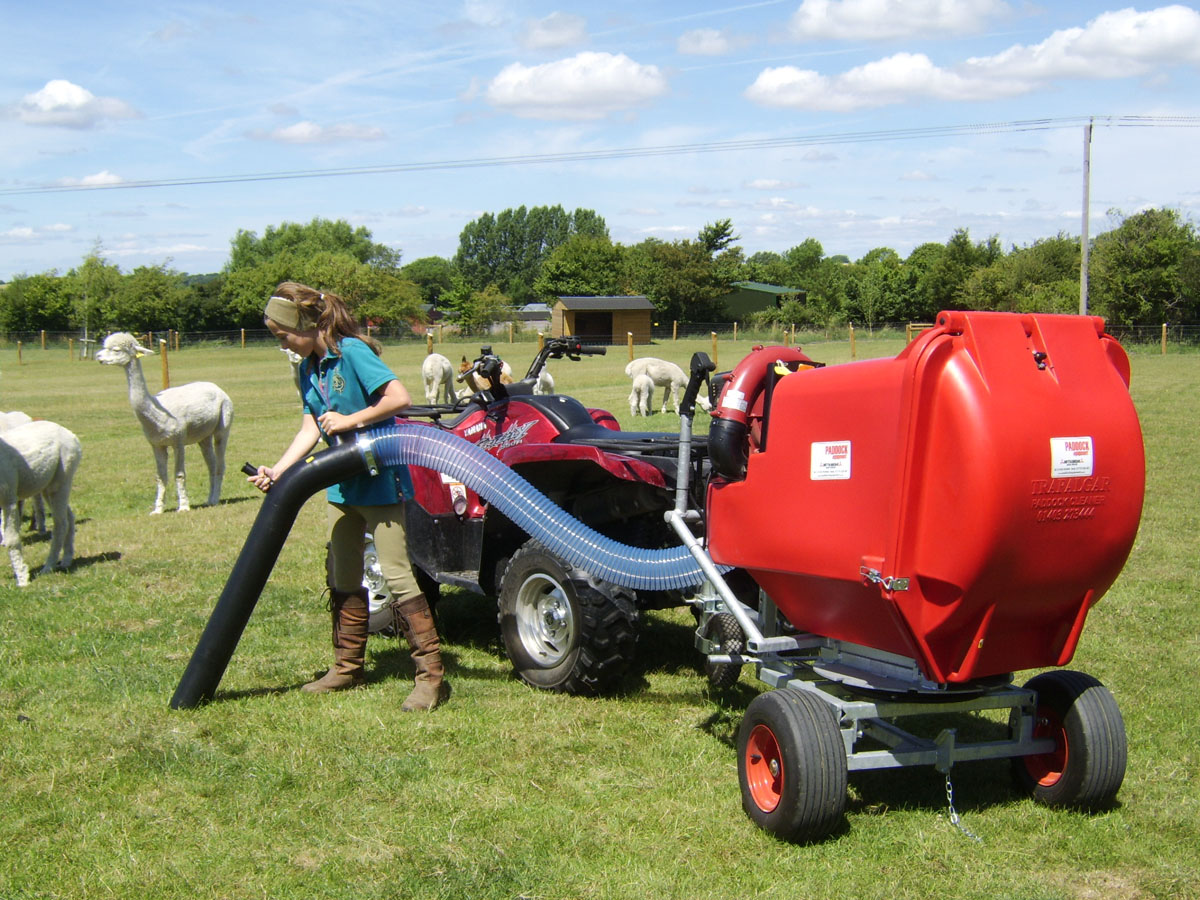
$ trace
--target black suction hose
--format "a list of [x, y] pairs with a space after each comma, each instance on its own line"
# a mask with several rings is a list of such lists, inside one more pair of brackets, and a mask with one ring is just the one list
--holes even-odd
[[212, 698], [298, 514], [307, 499], [319, 490], [367, 471], [368, 465], [363, 453], [353, 440], [312, 456], [288, 468], [268, 492], [243, 547], [170, 703], [172, 709], [190, 708]]

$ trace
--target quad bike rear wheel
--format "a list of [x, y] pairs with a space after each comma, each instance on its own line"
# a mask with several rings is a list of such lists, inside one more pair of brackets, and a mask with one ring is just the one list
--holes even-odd
[[503, 575], [499, 598], [499, 619], [506, 650], [520, 679], [541, 689], [580, 695], [594, 695], [614, 686], [627, 670], [634, 656], [637, 612], [633, 599], [624, 589], [589, 577], [566, 564], [540, 545], [531, 541], [514, 553]]
[[758, 826], [782, 839], [801, 844], [826, 837], [842, 821], [845, 813], [848, 773], [845, 745], [832, 710], [823, 700], [799, 689], [781, 688], [758, 695], [747, 708], [738, 735], [738, 769], [745, 812]]
[[1079, 671], [1053, 670], [1034, 677], [1024, 687], [1038, 692], [1034, 737], [1055, 739], [1056, 745], [1049, 753], [1013, 758], [1012, 763], [1014, 778], [1019, 788], [1028, 793], [1038, 802], [1048, 806], [1093, 810], [1105, 808], [1111, 804], [1123, 781], [1127, 759], [1127, 745], [1123, 720], [1113, 695], [1096, 679]]

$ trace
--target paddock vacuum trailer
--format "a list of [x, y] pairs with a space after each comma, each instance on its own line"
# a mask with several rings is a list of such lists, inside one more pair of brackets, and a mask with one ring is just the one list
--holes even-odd
[[[300, 505], [320, 488], [378, 464], [421, 466], [448, 498], [435, 523], [446, 541], [471, 528], [481, 571], [498, 572], [517, 531], [576, 581], [636, 594], [636, 598], [679, 597], [697, 615], [696, 643], [714, 685], [731, 684], [747, 663], [770, 689], [751, 701], [739, 729], [737, 759], [744, 810], [757, 825], [789, 841], [820, 840], [843, 821], [849, 772], [926, 765], [948, 776], [956, 762], [1007, 758], [1020, 787], [1047, 805], [1092, 809], [1111, 804], [1125, 775], [1125, 727], [1112, 694], [1091, 676], [1068, 669], [1089, 612], [1117, 578], [1137, 535], [1146, 469], [1140, 427], [1129, 395], [1129, 359], [1098, 317], [946, 311], [897, 357], [825, 367], [794, 347], [756, 347], [730, 372], [711, 376], [712, 423], [707, 438], [692, 440], [693, 401], [714, 366], [696, 353], [681, 408], [679, 438], [596, 427], [613, 417], [559, 395], [562, 429], [532, 428], [538, 404], [481, 393], [448, 425], [401, 420], [320, 454], [285, 473], [266, 500], [171, 703], [181, 709], [211, 699]], [[649, 546], [630, 546], [613, 533], [612, 515], [589, 524], [595, 496], [573, 496], [588, 479], [585, 456], [603, 458], [602, 472], [633, 480], [663, 451], [675, 455], [675, 490], [605, 492], [607, 514], [623, 495], [640, 498], [641, 517], [653, 506], [668, 526]], [[588, 601], [542, 573], [521, 586], [530, 610], [552, 616], [556, 654], [545, 666], [586, 654]], [[461, 512], [448, 501], [465, 485], [480, 500]], [[568, 456], [573, 478], [544, 476]], [[455, 572], [425, 571], [429, 579], [453, 584]], [[1018, 687], [1013, 672], [1046, 669]], [[508, 450], [522, 470], [498, 457]]]
[[[749, 661], [772, 689], [752, 700], [739, 731], [738, 764], [745, 810], [759, 826], [793, 841], [826, 835], [843, 817], [848, 771], [931, 764], [947, 776], [954, 762], [1008, 757], [1018, 783], [1047, 805], [1099, 809], [1112, 801], [1123, 779], [1127, 754], [1123, 721], [1112, 695], [1090, 675], [1054, 668], [1015, 688], [1011, 672], [1069, 664], [1089, 611], [1116, 579], [1131, 549], [1141, 514], [1146, 469], [1140, 427], [1128, 392], [1129, 358], [1095, 317], [946, 312], [897, 357], [822, 368], [794, 348], [755, 349], [731, 374], [714, 409], [709, 445], [714, 470], [706, 503], [707, 553], [715, 564], [745, 569], [761, 589], [758, 609], [746, 607], [713, 579], [703, 609], [698, 644], [709, 654], [710, 672]], [[919, 737], [901, 724], [910, 717], [1008, 710], [1006, 733], [973, 743], [959, 742], [954, 728]]]

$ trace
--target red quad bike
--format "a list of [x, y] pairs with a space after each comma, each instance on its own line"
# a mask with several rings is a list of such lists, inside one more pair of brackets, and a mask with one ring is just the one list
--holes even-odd
[[[406, 523], [410, 554], [420, 586], [433, 599], [442, 583], [498, 598], [500, 626], [505, 647], [519, 677], [534, 687], [576, 694], [594, 694], [611, 687], [624, 675], [635, 653], [639, 610], [681, 605], [686, 600], [680, 590], [634, 591], [602, 580], [564, 562], [465, 485], [426, 468], [412, 466], [415, 501], [407, 504]], [[469, 371], [489, 381], [492, 387], [452, 406], [411, 407], [404, 417], [450, 431], [501, 460], [573, 517], [621, 544], [653, 549], [680, 545], [663, 515], [675, 505], [676, 484], [702, 484], [707, 460], [702, 443], [681, 459], [677, 434], [621, 432], [615, 418], [605, 410], [587, 408], [574, 398], [560, 394], [540, 395], [532, 393], [545, 361], [605, 353], [605, 348], [585, 346], [578, 338], [547, 338], [522, 381], [501, 384], [500, 359], [486, 346]], [[689, 499], [699, 506], [702, 493]]]

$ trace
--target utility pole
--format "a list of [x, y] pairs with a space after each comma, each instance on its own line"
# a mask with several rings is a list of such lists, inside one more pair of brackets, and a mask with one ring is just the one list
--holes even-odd
[[1093, 119], [1091, 117], [1084, 128], [1083, 180], [1082, 207], [1080, 298], [1079, 310], [1081, 315], [1086, 315], [1088, 310], [1089, 234], [1091, 147], [1093, 124]]

